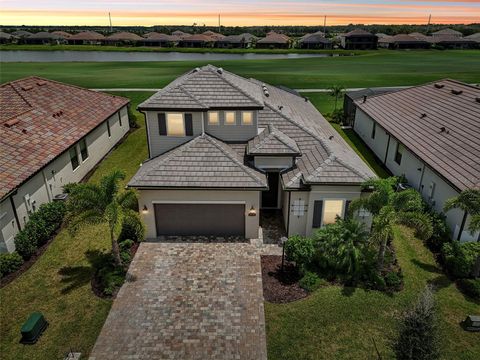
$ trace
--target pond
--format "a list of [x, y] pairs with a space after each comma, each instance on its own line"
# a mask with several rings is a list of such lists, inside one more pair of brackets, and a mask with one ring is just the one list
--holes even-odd
[[174, 61], [208, 61], [231, 60], [256, 60], [279, 59], [293, 59], [317, 57], [324, 57], [333, 56], [330, 54], [297, 54], [293, 53], [283, 54], [274, 54], [244, 53], [240, 54], [226, 53], [194, 53], [172, 52], [123, 52], [101, 51], [46, 51], [9, 50], [5, 51], [0, 51], [0, 62], [121, 62]]

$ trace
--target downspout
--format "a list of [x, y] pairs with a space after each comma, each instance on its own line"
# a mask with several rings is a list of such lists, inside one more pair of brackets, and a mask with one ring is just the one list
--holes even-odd
[[147, 139], [147, 140], [148, 158], [150, 159], [151, 158], [150, 143], [149, 131], [147, 118], [147, 114], [144, 112], [140, 110], [138, 111], [144, 115], [145, 124]]
[[424, 174], [425, 170], [425, 164], [424, 162], [419, 184], [418, 190], [421, 194], [421, 188], [423, 181]]
[[16, 209], [15, 204], [13, 198], [13, 197], [16, 193], [16, 190], [15, 193], [11, 194], [9, 198], [10, 200], [10, 202], [14, 215], [19, 231], [22, 230], [20, 224], [20, 223]]
[[286, 230], [287, 234], [287, 238], [289, 236], [290, 218], [290, 207], [291, 195], [291, 191], [289, 191], [288, 194], [288, 200], [287, 217], [287, 226]]
[[388, 137], [389, 136], [388, 138], [386, 151], [384, 161], [383, 163], [385, 167], [386, 165], [386, 163], [388, 155], [389, 148], [391, 135], [389, 133]]
[[48, 195], [49, 202], [52, 202], [52, 193], [51, 195], [50, 190], [48, 186], [48, 181], [44, 170], [42, 170], [42, 174], [45, 186], [47, 193], [47, 197]]
[[202, 135], [206, 134], [205, 133], [205, 112], [202, 112]]
[[457, 241], [460, 241], [461, 237], [461, 235], [463, 232], [465, 225], [467, 217], [467, 213], [465, 210], [464, 214], [460, 228], [460, 230], [457, 236]]

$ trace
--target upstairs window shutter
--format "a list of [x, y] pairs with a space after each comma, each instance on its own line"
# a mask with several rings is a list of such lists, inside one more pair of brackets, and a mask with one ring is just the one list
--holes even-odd
[[166, 117], [165, 113], [159, 113], [158, 116], [158, 121], [159, 135], [166, 136], [167, 134], [166, 121]]
[[315, 228], [320, 228], [321, 226], [322, 219], [323, 201], [321, 200], [317, 201], [314, 201], [314, 207], [313, 218], [312, 227]]
[[351, 200], [346, 200], [345, 205], [345, 209], [344, 216], [345, 220], [348, 216], [348, 213], [351, 202]]
[[188, 136], [193, 136], [193, 129], [192, 114], [190, 113], [185, 113], [185, 135]]

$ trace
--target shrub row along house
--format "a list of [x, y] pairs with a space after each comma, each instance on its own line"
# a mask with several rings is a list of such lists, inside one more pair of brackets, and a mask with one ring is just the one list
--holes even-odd
[[[405, 176], [408, 184], [419, 191], [427, 202], [438, 212], [442, 211], [446, 200], [456, 196], [465, 189], [480, 189], [480, 87], [447, 79], [423, 85], [372, 96], [366, 96], [356, 100], [356, 111], [354, 125], [354, 130], [372, 150], [384, 165], [396, 176]], [[480, 241], [480, 232], [472, 234], [467, 230], [470, 222], [470, 215], [457, 209], [447, 212], [447, 222], [451, 229], [453, 239], [465, 241]]]
[[0, 252], [14, 251], [14, 237], [27, 223], [30, 215], [36, 211], [41, 204], [62, 199], [63, 188], [65, 184], [81, 181], [129, 130], [128, 110], [129, 99], [97, 92], [37, 77], [30, 77], [3, 84], [0, 88], [0, 100], [2, 107], [0, 114]]
[[146, 225], [148, 238], [167, 236], [235, 236], [243, 238], [259, 238], [259, 221], [264, 209], [277, 209], [289, 234], [310, 235], [312, 231], [345, 215], [350, 201], [361, 196], [361, 183], [375, 176], [372, 171], [336, 132], [307, 99], [253, 79], [246, 79], [216, 67], [210, 65], [187, 72], [137, 107], [145, 114], [149, 156], [127, 186], [139, 190], [139, 207]]

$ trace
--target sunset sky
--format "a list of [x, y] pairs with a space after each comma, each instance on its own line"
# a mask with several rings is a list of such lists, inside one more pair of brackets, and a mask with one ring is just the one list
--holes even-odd
[[108, 11], [112, 14], [113, 25], [190, 25], [194, 23], [201, 25], [217, 25], [220, 13], [222, 25], [228, 26], [241, 25], [314, 25], [323, 24], [323, 16], [327, 15], [327, 25], [355, 23], [374, 24], [425, 24], [430, 13], [433, 23], [465, 23], [480, 22], [480, 0], [425, 0], [421, 1], [405, 0], [301, 0], [297, 1], [289, 0], [168, 0], [164, 1], [146, 0], [81, 0], [77, 1], [59, 0], [0, 0], [0, 25], [108, 25]]

